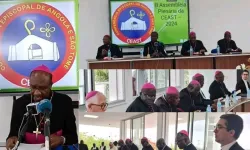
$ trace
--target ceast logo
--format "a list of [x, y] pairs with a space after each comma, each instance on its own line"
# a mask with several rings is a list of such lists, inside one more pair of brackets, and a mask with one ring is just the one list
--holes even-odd
[[138, 2], [128, 2], [123, 4], [115, 10], [114, 14], [112, 18], [112, 29], [114, 33], [118, 38], [119, 39], [125, 43], [130, 44], [136, 44], [141, 43], [148, 39], [151, 35], [152, 31], [153, 31], [155, 26], [154, 23], [154, 16], [152, 12], [145, 4]]
[[45, 3], [23, 3], [14, 6], [5, 11], [0, 17], [0, 71], [1, 75], [13, 84], [23, 87], [29, 87], [29, 76], [31, 71], [38, 66], [43, 64], [50, 68], [53, 73], [53, 82], [55, 83], [65, 76], [70, 69], [76, 57], [76, 37], [74, 29], [69, 21], [64, 14], [57, 9]]

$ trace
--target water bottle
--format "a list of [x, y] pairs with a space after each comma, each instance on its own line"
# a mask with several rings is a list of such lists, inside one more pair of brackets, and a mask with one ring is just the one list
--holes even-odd
[[217, 49], [217, 53], [219, 56], [220, 52], [220, 48], [218, 44]]
[[190, 56], [193, 56], [193, 48], [194, 47], [190, 46]]
[[140, 58], [144, 58], [144, 54], [142, 53], [144, 53], [144, 49], [142, 48], [140, 51]]
[[229, 106], [229, 99], [228, 95], [226, 95], [225, 104], [225, 108], [228, 108]]
[[247, 93], [247, 98], [250, 98], [250, 90], [248, 88]]
[[237, 102], [236, 93], [234, 91], [232, 98], [233, 96], [233, 103], [236, 104]]
[[206, 111], [207, 112], [211, 112], [211, 107], [212, 106], [208, 105]]
[[111, 52], [109, 48], [108, 53], [108, 58], [112, 59], [111, 58]]
[[222, 105], [220, 100], [218, 100], [217, 105], [217, 112], [222, 112], [222, 108], [221, 110]]

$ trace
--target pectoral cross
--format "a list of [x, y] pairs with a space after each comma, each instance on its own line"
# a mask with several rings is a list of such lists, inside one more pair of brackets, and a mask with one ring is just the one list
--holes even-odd
[[36, 134], [36, 141], [38, 137], [38, 134], [42, 134], [41, 133], [38, 128], [35, 129], [37, 130], [32, 132]]

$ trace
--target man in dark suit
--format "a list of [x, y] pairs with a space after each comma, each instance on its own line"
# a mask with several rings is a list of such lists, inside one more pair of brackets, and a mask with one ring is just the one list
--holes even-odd
[[180, 100], [179, 95], [179, 90], [178, 92], [177, 88], [171, 86], [166, 89], [166, 94], [165, 94], [157, 99], [155, 102], [155, 103], [159, 108], [161, 113], [162, 112], [181, 112], [180, 108], [178, 108], [178, 105]]
[[242, 79], [241, 80], [237, 82], [236, 87], [236, 91], [241, 90], [241, 94], [246, 95], [248, 90], [249, 90], [250, 85], [248, 81], [249, 74], [248, 70], [244, 70], [241, 75]]
[[198, 81], [194, 80], [190, 82], [188, 86], [180, 91], [180, 97], [179, 108], [180, 108], [185, 112], [203, 111], [205, 111], [205, 108], [203, 107], [196, 106], [195, 104], [194, 97], [195, 99], [198, 95], [200, 91], [200, 85]]
[[81, 139], [79, 146], [79, 150], [88, 150], [88, 146], [85, 144], [84, 143], [83, 139], [82, 141]]
[[226, 114], [221, 116], [214, 130], [215, 136], [215, 141], [221, 144], [221, 149], [224, 150], [244, 150], [237, 142], [237, 140], [239, 137], [243, 129], [243, 119], [239, 116], [235, 114]]
[[[45, 99], [47, 99], [51, 101], [53, 108], [50, 117], [51, 122], [50, 127], [50, 134], [51, 132], [50, 140], [51, 148], [55, 148], [59, 146], [77, 144], [78, 140], [76, 124], [76, 120], [73, 109], [72, 104], [72, 99], [68, 96], [64, 94], [58, 93], [52, 90], [53, 81], [54, 77], [52, 73], [48, 67], [41, 65], [34, 69], [30, 74], [30, 93], [26, 94], [14, 101], [13, 105], [11, 121], [10, 127], [10, 131], [6, 141], [6, 149], [12, 149], [15, 145], [18, 140], [19, 128], [22, 124], [22, 119], [27, 111], [26, 106], [31, 103], [37, 103]], [[30, 119], [29, 124], [20, 143], [33, 144], [41, 144], [45, 143], [44, 131], [44, 127], [43, 125], [45, 120], [44, 115], [40, 114], [34, 115]], [[36, 132], [40, 130], [40, 133]]]
[[[203, 90], [200, 90], [199, 94], [195, 97], [194, 98], [195, 106], [199, 106], [202, 107], [207, 108], [208, 105], [210, 105], [213, 109], [214, 112], [216, 110], [216, 106], [217, 100], [213, 100], [207, 99], [202, 91]], [[202, 88], [204, 85], [204, 76], [202, 74], [198, 73], [194, 75], [192, 79], [195, 80], [196, 80], [200, 83], [201, 87]]]
[[147, 138], [145, 137], [144, 136], [141, 140], [141, 143], [143, 147], [142, 150], [154, 150], [152, 146], [150, 144]]
[[179, 132], [178, 131], [176, 139], [176, 143], [180, 149], [187, 150], [197, 150], [196, 148], [190, 141], [188, 132], [184, 130], [183, 130]]
[[162, 138], [161, 138], [157, 140], [156, 145], [158, 149], [159, 150], [173, 150], [171, 148], [167, 146], [165, 140]]
[[145, 83], [142, 88], [141, 91], [140, 96], [135, 99], [129, 106], [126, 111], [127, 112], [159, 112], [159, 109], [157, 105], [155, 104], [154, 103], [156, 96], [156, 88], [153, 84], [149, 83]]
[[106, 150], [106, 145], [105, 147], [104, 142], [102, 142], [100, 148], [100, 150]]
[[221, 98], [225, 98], [227, 94], [229, 97], [231, 94], [226, 87], [226, 85], [224, 83], [224, 74], [220, 71], [216, 71], [215, 75], [215, 79], [211, 84], [209, 88], [210, 98], [211, 100], [215, 100]]
[[239, 52], [243, 51], [239, 49], [238, 48], [234, 40], [231, 40], [232, 36], [231, 38], [231, 33], [228, 31], [227, 30], [224, 34], [224, 39], [219, 40], [217, 44], [219, 45], [220, 49], [220, 53], [225, 53], [234, 52], [241, 51]]
[[139, 150], [137, 146], [135, 145], [131, 139], [126, 139], [125, 143], [129, 148], [131, 150]]
[[191, 32], [189, 35], [189, 40], [183, 43], [182, 45], [181, 54], [184, 56], [189, 56], [190, 54], [190, 49], [192, 46], [193, 50], [193, 54], [196, 55], [205, 55], [205, 51], [206, 53], [207, 51], [202, 42], [203, 41], [197, 40], [196, 39], [196, 34], [195, 32]]
[[109, 35], [105, 35], [103, 38], [103, 45], [98, 48], [98, 53], [97, 51], [96, 59], [102, 59], [108, 56], [108, 50], [112, 51], [111, 52], [111, 57], [118, 58], [122, 58], [123, 56], [123, 54], [120, 49], [119, 46], [111, 43], [111, 37]]
[[165, 57], [168, 55], [165, 52], [164, 48], [165, 48], [164, 44], [158, 41], [158, 33], [156, 32], [152, 32], [151, 35], [151, 41], [145, 44], [144, 47], [144, 51], [143, 55], [146, 56], [149, 54], [152, 57]]

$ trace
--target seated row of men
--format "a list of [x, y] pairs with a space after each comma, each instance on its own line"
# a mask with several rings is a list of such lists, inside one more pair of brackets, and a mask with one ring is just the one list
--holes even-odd
[[[207, 106], [209, 105], [212, 107], [212, 111], [216, 111], [217, 107], [217, 103], [219, 99], [224, 98], [227, 96], [231, 96], [231, 92], [227, 88], [224, 82], [224, 74], [220, 71], [216, 71], [215, 76], [215, 80], [211, 84], [209, 88], [210, 97], [208, 100], [200, 89], [204, 86], [204, 77], [202, 74], [198, 73], [193, 76], [193, 79], [186, 88], [183, 89], [179, 92], [177, 88], [171, 86], [167, 88], [165, 94], [156, 99], [156, 88], [153, 84], [149, 83], [144, 84], [141, 90], [140, 94], [129, 106], [125, 112], [185, 112], [206, 111]], [[105, 96], [101, 92], [94, 91], [87, 94], [86, 99], [86, 107], [88, 112], [95, 112], [106, 111], [107, 105]], [[237, 92], [240, 89], [242, 94], [246, 94], [250, 86], [247, 80], [249, 74], [247, 70], [242, 71], [242, 79], [237, 83], [236, 88]]]
[[[163, 43], [159, 41], [158, 40], [158, 33], [156, 32], [152, 32], [151, 35], [151, 41], [145, 44], [144, 46], [144, 50], [143, 55], [146, 56], [149, 54], [152, 57], [165, 57], [167, 56], [167, 52], [165, 52], [165, 47]], [[196, 33], [192, 31], [189, 35], [189, 40], [183, 43], [182, 46], [181, 53], [184, 57], [190, 55], [190, 48], [192, 47], [194, 56], [195, 55], [205, 55], [205, 52], [207, 52], [207, 50], [203, 44], [202, 41], [196, 39]], [[112, 44], [110, 35], [105, 35], [103, 38], [103, 42], [104, 44], [98, 48], [96, 59], [102, 59], [108, 56], [108, 51], [109, 49], [111, 53], [111, 57], [117, 58], [121, 58], [124, 56], [123, 55], [118, 45], [114, 44]], [[232, 37], [230, 32], [226, 31], [224, 35], [224, 38], [218, 41], [218, 43], [217, 43], [220, 48], [220, 53], [225, 53], [241, 51], [237, 46], [235, 42], [236, 41], [231, 40]]]

